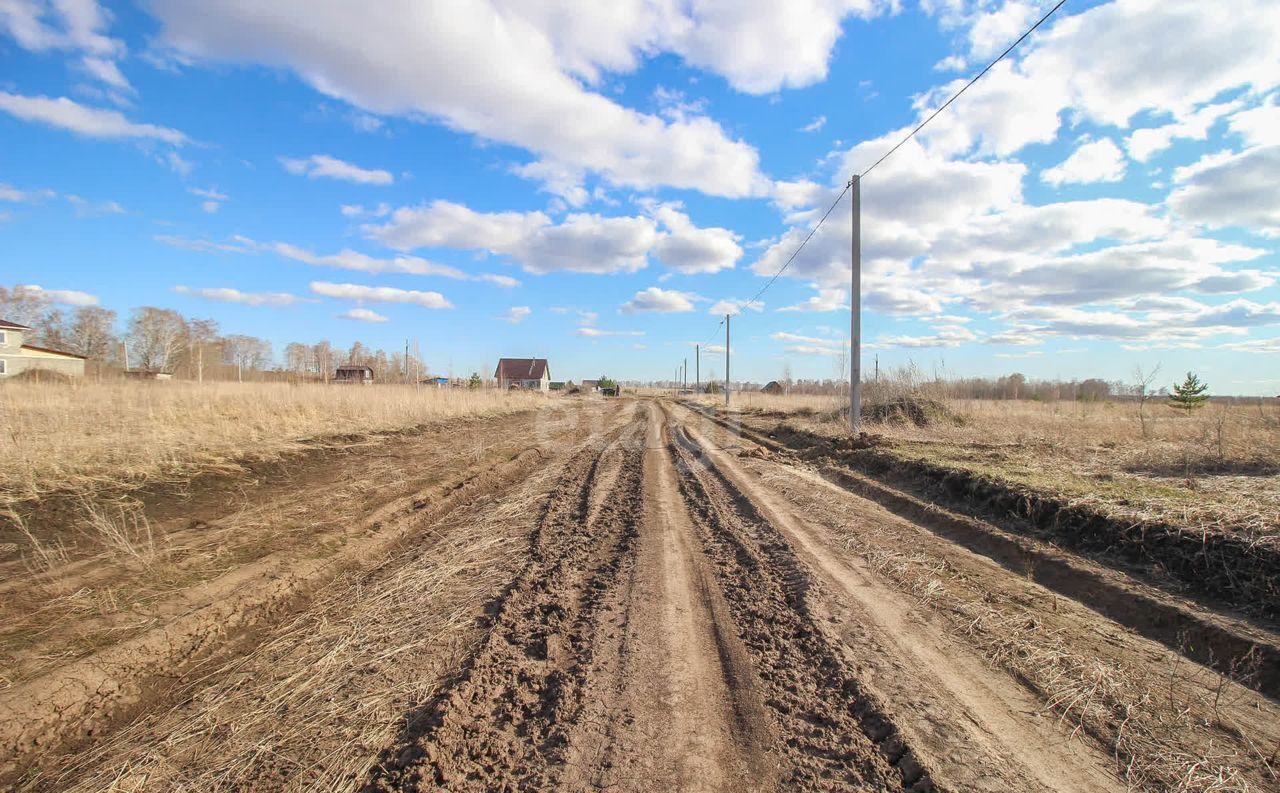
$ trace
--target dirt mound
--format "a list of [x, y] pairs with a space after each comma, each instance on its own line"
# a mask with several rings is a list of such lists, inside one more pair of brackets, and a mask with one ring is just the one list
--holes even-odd
[[22, 382], [34, 382], [52, 384], [63, 384], [68, 385], [76, 382], [74, 378], [56, 371], [44, 369], [28, 369], [6, 379]]
[[962, 420], [944, 404], [936, 400], [916, 394], [912, 394], [890, 399], [886, 401], [864, 404], [861, 411], [863, 419], [883, 423], [902, 424], [911, 423], [919, 427], [945, 423], [960, 424]]

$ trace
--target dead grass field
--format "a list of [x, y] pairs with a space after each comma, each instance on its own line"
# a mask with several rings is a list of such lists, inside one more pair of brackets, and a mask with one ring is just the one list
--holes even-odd
[[238, 470], [244, 463], [269, 460], [325, 443], [326, 438], [399, 430], [457, 417], [496, 415], [534, 407], [546, 399], [540, 395], [502, 392], [493, 389], [467, 390], [388, 385], [365, 387], [255, 383], [80, 383], [65, 385], [7, 382], [0, 389], [0, 472], [0, 508], [56, 491], [95, 492], [114, 487], [132, 487], [162, 481], [180, 481], [196, 473]]
[[[960, 400], [932, 399], [936, 411], [922, 424], [902, 420], [864, 421], [864, 430], [888, 438], [887, 454], [967, 471], [1091, 505], [1108, 512], [1139, 519], [1168, 521], [1191, 529], [1231, 531], [1257, 541], [1280, 542], [1280, 401], [1274, 399], [1231, 403], [1218, 400], [1186, 416], [1153, 398], [1145, 407], [1140, 420], [1136, 401], [1040, 402], [1025, 400]], [[843, 436], [849, 431], [838, 411], [844, 404], [831, 397], [735, 393], [733, 406], [764, 421], [782, 422], [824, 436]], [[872, 393], [864, 397], [864, 406], [899, 395]], [[706, 404], [724, 404], [707, 396]]]

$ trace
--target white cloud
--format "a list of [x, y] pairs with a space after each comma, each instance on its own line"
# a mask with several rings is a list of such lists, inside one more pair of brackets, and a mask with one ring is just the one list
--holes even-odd
[[177, 235], [155, 235], [153, 239], [173, 247], [198, 252], [247, 253], [250, 249], [244, 246], [230, 243], [224, 243], [203, 239], [195, 239]]
[[174, 287], [174, 291], [180, 294], [192, 296], [214, 301], [234, 303], [252, 306], [287, 306], [302, 302], [312, 302], [307, 299], [292, 294], [279, 292], [263, 292], [259, 293], [245, 292], [232, 288], [194, 288], [181, 285]]
[[845, 340], [837, 338], [816, 337], [788, 332], [775, 332], [769, 335], [772, 340], [833, 349], [837, 350], [845, 344]]
[[830, 289], [819, 289], [818, 293], [808, 298], [802, 303], [784, 307], [777, 310], [784, 312], [799, 311], [824, 312], [839, 310], [848, 310], [848, 290], [844, 289], [834, 288]]
[[700, 298], [694, 294], [673, 290], [666, 290], [656, 287], [650, 287], [636, 293], [632, 299], [621, 305], [620, 311], [625, 314], [630, 314], [646, 312], [667, 313], [687, 312], [694, 310], [694, 301]]
[[108, 27], [111, 15], [94, 0], [56, 0], [52, 3], [41, 0], [4, 0], [0, 5], [0, 33], [7, 33], [24, 49], [40, 52], [56, 49], [81, 53], [79, 69], [120, 92], [133, 92], [113, 59], [123, 55], [125, 48], [122, 42], [107, 36], [103, 31]]
[[962, 326], [942, 326], [935, 329], [935, 333], [928, 335], [880, 335], [873, 341], [862, 345], [868, 349], [876, 349], [900, 347], [907, 348], [955, 348], [964, 343], [975, 341], [979, 338], [978, 334]]
[[30, 190], [21, 190], [8, 184], [0, 183], [0, 201], [19, 203], [35, 202], [55, 197], [56, 193], [50, 189]]
[[528, 317], [532, 312], [531, 308], [526, 306], [514, 306], [497, 318], [512, 324], [518, 324]]
[[1136, 129], [1126, 141], [1126, 149], [1131, 157], [1140, 162], [1145, 162], [1155, 155], [1171, 146], [1175, 139], [1205, 140], [1213, 124], [1220, 118], [1241, 106], [1239, 102], [1231, 102], [1206, 106], [1178, 121], [1158, 127]]
[[637, 337], [645, 335], [643, 331], [625, 330], [606, 330], [590, 327], [580, 327], [574, 330], [575, 335], [592, 338], [605, 337]]
[[672, 204], [658, 206], [653, 216], [667, 229], [667, 233], [660, 236], [653, 248], [653, 252], [659, 260], [672, 269], [685, 274], [712, 273], [732, 268], [743, 252], [737, 241], [738, 235], [725, 228], [699, 228], [692, 223], [687, 215], [681, 212]]
[[394, 183], [394, 176], [386, 170], [363, 168], [327, 155], [312, 155], [311, 157], [300, 159], [281, 157], [280, 162], [288, 172], [295, 175], [304, 175], [311, 179], [326, 178], [368, 185], [388, 185]]
[[481, 213], [460, 204], [439, 200], [426, 205], [396, 209], [387, 223], [362, 226], [367, 237], [402, 250], [424, 247], [447, 247], [478, 250], [511, 257], [530, 273], [565, 271], [602, 274], [633, 272], [645, 268], [651, 253], [673, 269], [687, 273], [710, 273], [733, 266], [742, 253], [736, 234], [725, 228], [698, 228], [673, 204], [655, 205], [652, 216], [614, 217], [580, 213], [570, 214], [557, 224], [543, 211]]
[[1118, 146], [1109, 137], [1083, 143], [1065, 160], [1056, 166], [1043, 170], [1040, 175], [1042, 181], [1055, 186], [1059, 186], [1065, 183], [1084, 184], [1100, 182], [1115, 182], [1123, 178], [1126, 170], [1125, 158]]
[[765, 304], [761, 301], [750, 302], [746, 300], [731, 298], [727, 298], [715, 302], [710, 308], [708, 313], [714, 316], [721, 316], [728, 315], [735, 316], [747, 309], [758, 313], [764, 310]]
[[[334, 254], [317, 254], [307, 249], [286, 242], [260, 242], [238, 235], [232, 238], [235, 245], [214, 245], [215, 249], [230, 252], [268, 252], [310, 265], [375, 273], [387, 272], [489, 282], [504, 287], [519, 286], [519, 281], [504, 275], [492, 274], [469, 274], [457, 268], [413, 256], [400, 255], [389, 258], [380, 258], [348, 249], [344, 249]], [[197, 241], [197, 247], [209, 247], [202, 241]], [[173, 245], [169, 238], [158, 238]], [[178, 239], [185, 243], [190, 241]]]
[[825, 115], [819, 115], [810, 122], [799, 129], [800, 132], [810, 133], [819, 131], [825, 126], [827, 119]]
[[1280, 337], [1256, 339], [1240, 342], [1230, 342], [1218, 345], [1220, 348], [1243, 352], [1262, 353], [1280, 353]]
[[336, 315], [340, 318], [371, 323], [386, 323], [390, 318], [365, 308], [353, 308]]
[[[627, 108], [588, 87], [599, 83], [604, 73], [637, 69], [641, 56], [674, 49], [693, 65], [719, 70], [741, 88], [763, 91], [820, 80], [849, 4], [865, 9], [869, 4], [810, 0], [786, 8], [700, 1], [684, 6], [657, 6], [640, 0], [597, 6], [517, 2], [419, 3], [414, 0], [384, 0], [376, 13], [340, 0], [277, 0], [270, 15], [235, 0], [176, 0], [150, 7], [161, 23], [159, 42], [193, 60], [246, 62], [288, 68], [317, 90], [374, 114], [429, 118], [488, 140], [524, 147], [551, 173], [596, 172], [611, 183], [645, 190], [665, 185], [732, 197], [759, 195], [768, 189], [755, 148], [731, 137], [714, 121], [702, 115], [670, 121]], [[438, 79], [444, 75], [465, 75], [465, 79]]]
[[335, 283], [314, 281], [309, 284], [312, 292], [326, 297], [352, 299], [362, 301], [412, 304], [429, 309], [448, 309], [454, 306], [438, 292], [430, 291], [407, 290], [389, 287], [378, 287], [345, 283]]
[[1228, 123], [1231, 131], [1241, 136], [1247, 145], [1264, 145], [1280, 143], [1280, 108], [1277, 104], [1277, 96], [1273, 93], [1263, 104], [1238, 112], [1231, 116]]
[[95, 203], [75, 194], [68, 194], [63, 197], [75, 208], [76, 217], [93, 217], [105, 215], [120, 214], [126, 213], [125, 208], [116, 201], [110, 200]]
[[389, 204], [382, 202], [372, 208], [367, 208], [362, 205], [341, 205], [340, 210], [341, 214], [346, 217], [383, 217], [391, 213], [391, 208]]
[[19, 285], [14, 289], [37, 294], [50, 302], [79, 307], [99, 305], [99, 297], [86, 292], [75, 290], [68, 290], [46, 289], [38, 285], [30, 284]]
[[1213, 228], [1237, 226], [1251, 229], [1267, 236], [1280, 236], [1280, 192], [1276, 188], [1276, 174], [1280, 173], [1280, 144], [1254, 147], [1238, 153], [1222, 152], [1205, 156], [1195, 164], [1175, 171], [1175, 181], [1180, 185], [1168, 198], [1169, 207], [1182, 218]]
[[202, 210], [210, 214], [215, 213], [220, 209], [221, 203], [227, 200], [228, 196], [218, 191], [214, 188], [203, 189], [202, 188], [188, 188], [189, 193], [207, 199], [201, 203]]
[[473, 280], [488, 282], [504, 288], [512, 288], [520, 286], [521, 282], [513, 277], [497, 274], [485, 273], [473, 276]]
[[113, 139], [152, 139], [175, 145], [181, 145], [187, 142], [187, 136], [176, 130], [150, 124], [130, 122], [119, 111], [85, 106], [65, 97], [53, 98], [42, 96], [29, 97], [0, 92], [0, 109], [22, 120], [41, 123], [90, 137]]
[[183, 158], [175, 151], [167, 151], [159, 159], [161, 163], [165, 165], [173, 171], [183, 177], [190, 175], [194, 167], [193, 163]]

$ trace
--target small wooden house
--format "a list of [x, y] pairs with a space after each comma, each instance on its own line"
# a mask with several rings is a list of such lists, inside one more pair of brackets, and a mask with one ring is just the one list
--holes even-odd
[[531, 358], [501, 358], [498, 363], [494, 376], [502, 390], [513, 389], [539, 390], [545, 392], [550, 390], [550, 377], [547, 359]]
[[374, 373], [372, 367], [361, 365], [343, 365], [336, 368], [333, 382], [340, 384], [354, 384], [371, 385], [374, 381]]

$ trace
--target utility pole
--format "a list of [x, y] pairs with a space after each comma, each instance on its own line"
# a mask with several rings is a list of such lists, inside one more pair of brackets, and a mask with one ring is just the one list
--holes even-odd
[[682, 391], [687, 389], [687, 357], [683, 359], [682, 370]]
[[726, 333], [725, 336], [725, 406], [727, 411], [730, 405], [730, 390], [729, 386], [730, 382], [730, 315], [726, 313], [725, 322]]
[[700, 344], [695, 344], [695, 392], [700, 392]]
[[851, 180], [851, 211], [852, 223], [851, 246], [851, 322], [850, 427], [855, 434], [860, 428], [861, 383], [860, 378], [860, 327], [861, 295], [860, 274], [861, 262], [860, 239], [860, 176], [854, 175]]

